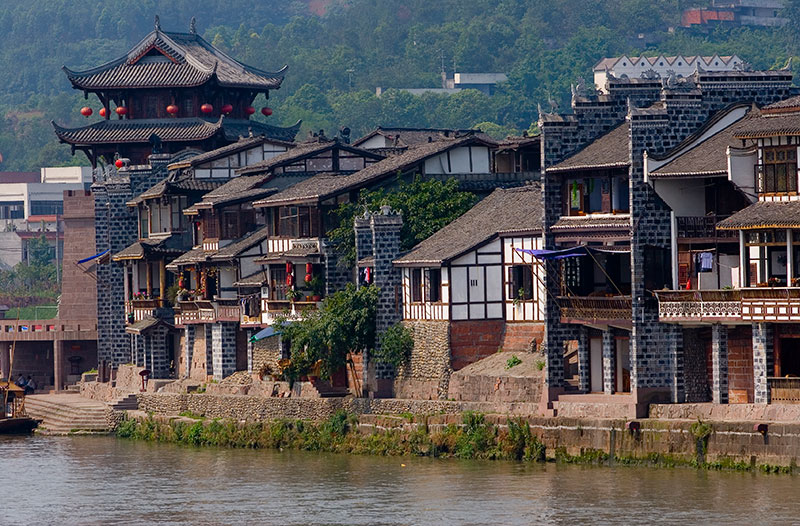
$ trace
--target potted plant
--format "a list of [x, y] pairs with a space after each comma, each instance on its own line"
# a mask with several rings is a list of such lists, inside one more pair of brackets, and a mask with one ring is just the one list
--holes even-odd
[[780, 285], [780, 278], [776, 277], [771, 277], [768, 279], [768, 283], [770, 287], [776, 287]]
[[302, 297], [302, 293], [299, 290], [293, 289], [289, 289], [286, 293], [286, 297], [292, 302], [299, 300], [297, 299]]
[[325, 286], [323, 279], [320, 275], [315, 275], [311, 280], [306, 282], [306, 286], [313, 292], [313, 294], [310, 299], [316, 302], [321, 301]]

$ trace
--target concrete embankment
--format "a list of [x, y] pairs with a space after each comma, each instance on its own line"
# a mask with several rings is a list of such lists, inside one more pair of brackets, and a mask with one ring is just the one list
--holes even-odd
[[724, 468], [755, 469], [761, 466], [794, 467], [800, 454], [800, 424], [680, 419], [643, 419], [635, 421], [606, 419], [523, 416], [536, 413], [532, 404], [500, 406], [488, 403], [389, 399], [286, 399], [229, 395], [142, 393], [139, 397], [140, 419], [152, 414], [159, 422], [168, 423], [182, 412], [199, 418], [228, 420], [243, 426], [258, 423], [268, 425], [278, 419], [299, 419], [323, 421], [342, 411], [355, 415], [353, 426], [363, 434], [394, 433], [406, 438], [421, 433], [431, 436], [445, 431], [456, 432], [465, 428], [464, 412], [485, 413], [485, 422], [496, 437], [507, 431], [510, 422], [520, 418], [527, 423], [532, 435], [545, 446], [548, 456], [568, 460], [639, 462], [663, 464], [705, 464]]

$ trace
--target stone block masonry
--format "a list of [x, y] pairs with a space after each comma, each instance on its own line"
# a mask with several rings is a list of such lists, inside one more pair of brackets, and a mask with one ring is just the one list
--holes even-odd
[[773, 325], [766, 323], [753, 323], [752, 331], [753, 367], [754, 389], [754, 402], [757, 404], [767, 404], [770, 402], [767, 378], [773, 369]]
[[713, 403], [728, 403], [728, 332], [727, 327], [715, 323], [712, 327], [712, 372], [713, 376], [712, 391]]
[[432, 399], [444, 399], [448, 397], [449, 382], [452, 372], [450, 350], [450, 324], [446, 321], [435, 321], [407, 320], [402, 323], [413, 332], [414, 346], [409, 360], [398, 368], [394, 386], [394, 395], [399, 398]]
[[232, 374], [236, 371], [236, 323], [224, 322], [218, 322], [211, 325], [212, 339], [212, 344], [213, 378], [218, 381]]

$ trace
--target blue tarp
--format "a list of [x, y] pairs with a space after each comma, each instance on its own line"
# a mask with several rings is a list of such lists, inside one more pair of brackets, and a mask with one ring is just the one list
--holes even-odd
[[[275, 334], [280, 332], [280, 326], [272, 325], [268, 327], [261, 330], [255, 334], [250, 338], [250, 342], [255, 342], [272, 336]], [[286, 326], [290, 324], [290, 322], [286, 322], [281, 326]]]
[[617, 247], [593, 247], [582, 245], [581, 246], [571, 247], [566, 249], [552, 250], [514, 249], [519, 252], [532, 255], [538, 259], [543, 260], [557, 260], [572, 257], [579, 257], [589, 255], [590, 252], [599, 253], [620, 253], [629, 252], [630, 248], [625, 246]]
[[76, 263], [81, 264], [82, 264], [104, 256], [109, 253], [110, 253], [110, 249], [109, 249], [102, 252], [96, 254], [90, 257], [85, 258], [80, 260]]

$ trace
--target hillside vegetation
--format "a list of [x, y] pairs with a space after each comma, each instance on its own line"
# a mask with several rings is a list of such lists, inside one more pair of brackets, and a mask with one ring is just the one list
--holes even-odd
[[[86, 103], [81, 94], [71, 89], [60, 67], [65, 64], [74, 69], [96, 66], [121, 54], [153, 28], [153, 15], [160, 14], [162, 27], [168, 31], [187, 31], [190, 17], [196, 16], [199, 30], [205, 38], [244, 62], [268, 70], [290, 65], [283, 88], [272, 95], [273, 123], [287, 125], [303, 118], [305, 130], [325, 128], [329, 134], [346, 124], [356, 136], [378, 125], [468, 127], [483, 123], [499, 135], [528, 128], [537, 116], [537, 104], [553, 99], [567, 109], [570, 84], [582, 76], [590, 81], [591, 67], [600, 57], [625, 53], [738, 54], [758, 68], [777, 67], [799, 51], [796, 0], [787, 9], [794, 23], [783, 29], [721, 28], [710, 34], [676, 28], [686, 1], [612, 0], [438, 0], [295, 0], [227, 1], [191, 0], [6, 0], [0, 14], [0, 64], [4, 81], [0, 87], [0, 170], [35, 169], [42, 165], [86, 162], [81, 155], [71, 156], [68, 147], [57, 144], [48, 120], [70, 125], [84, 123], [77, 110]], [[391, 90], [376, 98], [375, 87], [439, 87], [441, 66], [452, 72], [506, 72], [510, 79], [493, 98], [471, 90], [452, 96], [427, 95], [419, 97]], [[654, 44], [644, 46], [640, 34]], [[89, 101], [97, 109], [96, 98]]]

